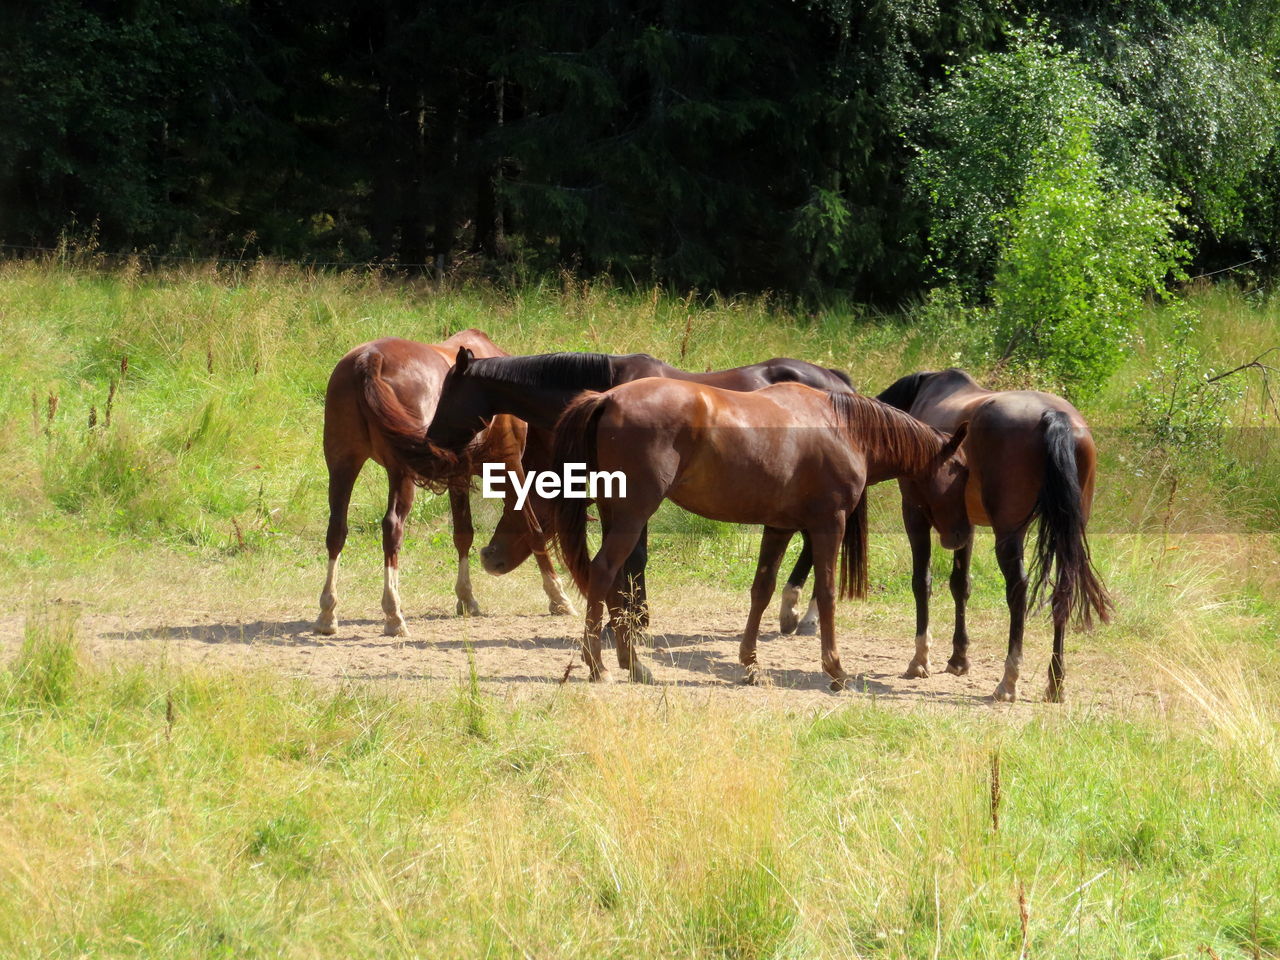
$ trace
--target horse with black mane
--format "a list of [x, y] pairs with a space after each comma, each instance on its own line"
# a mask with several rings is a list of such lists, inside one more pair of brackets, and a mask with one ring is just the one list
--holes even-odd
[[[1095, 486], [1096, 450], [1088, 425], [1077, 409], [1060, 396], [1036, 391], [993, 391], [982, 388], [966, 372], [954, 368], [938, 372], [918, 372], [899, 379], [879, 395], [879, 399], [946, 433], [968, 428], [963, 450], [969, 470], [965, 496], [970, 521], [994, 528], [997, 560], [1005, 579], [1010, 623], [1005, 673], [994, 693], [995, 700], [1016, 700], [1028, 593], [1033, 604], [1047, 591], [1054, 632], [1046, 699], [1061, 702], [1064, 679], [1064, 635], [1070, 620], [1089, 628], [1094, 614], [1106, 623], [1113, 605], [1092, 564], [1086, 531]], [[930, 526], [938, 526], [925, 493], [912, 478], [900, 480], [903, 518], [913, 554], [913, 588], [917, 611], [916, 650], [906, 676], [927, 676], [930, 670], [929, 596], [931, 591]], [[952, 653], [945, 670], [961, 676], [969, 671], [965, 608], [969, 593], [969, 569], [972, 539], [955, 546], [950, 585], [956, 611]], [[1033, 520], [1039, 525], [1031, 576], [1024, 565], [1024, 539]]]
[[[547, 456], [548, 442], [537, 431], [550, 431], [570, 404], [588, 390], [597, 392], [647, 377], [696, 383], [731, 391], [750, 392], [777, 383], [796, 383], [826, 391], [853, 392], [852, 383], [843, 372], [788, 358], [775, 358], [760, 363], [703, 373], [680, 370], [647, 354], [618, 355], [565, 352], [517, 357], [499, 356], [479, 357], [463, 346], [442, 385], [439, 404], [424, 438], [429, 458], [433, 449], [463, 450], [494, 416], [511, 414], [530, 424], [527, 460], [532, 470], [534, 461]], [[508, 510], [481, 556], [486, 570], [499, 574], [521, 562], [527, 540], [521, 537], [523, 519]], [[644, 530], [622, 570], [627, 595], [634, 603], [632, 613], [642, 625], [648, 621], [644, 571], [647, 558], [647, 534]], [[547, 505], [531, 496], [526, 509], [540, 527], [551, 520]]]
[[587, 557], [587, 500], [562, 498], [554, 502], [555, 526], [562, 557], [588, 602], [583, 650], [592, 681], [609, 678], [599, 655], [604, 606], [613, 614], [618, 662], [637, 681], [651, 680], [649, 670], [634, 657], [621, 572], [664, 497], [701, 516], [721, 521], [765, 525], [740, 657], [750, 683], [757, 675], [756, 643], [762, 614], [771, 597], [783, 553], [795, 530], [807, 533], [813, 549], [823, 668], [837, 690], [849, 680], [838, 655], [834, 624], [838, 555], [840, 596], [864, 596], [866, 589], [866, 485], [900, 476], [915, 481], [947, 546], [955, 547], [972, 537], [963, 500], [965, 469], [956, 452], [964, 430], [950, 437], [885, 404], [847, 392], [824, 391], [789, 382], [743, 394], [677, 379], [644, 379], [574, 400], [555, 428], [554, 460], [587, 464], [588, 470], [621, 471], [627, 479], [625, 496], [608, 493], [595, 497], [602, 528], [602, 546], [593, 559]]

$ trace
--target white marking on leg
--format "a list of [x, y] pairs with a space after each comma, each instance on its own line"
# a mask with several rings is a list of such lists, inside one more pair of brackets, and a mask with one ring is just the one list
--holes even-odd
[[930, 659], [931, 633], [927, 628], [925, 631], [917, 635], [915, 639], [916, 652], [913, 658], [909, 663], [904, 674], [904, 678], [927, 678], [930, 674], [931, 668]]
[[382, 606], [386, 619], [383, 633], [387, 636], [407, 636], [408, 632], [402, 613], [399, 591], [399, 573], [398, 568], [387, 564], [384, 568], [384, 589], [382, 601]]
[[576, 612], [569, 598], [565, 593], [562, 582], [553, 569], [542, 573], [543, 588], [550, 602], [549, 610], [552, 614], [576, 616]]
[[779, 615], [780, 633], [789, 634], [796, 630], [799, 620], [797, 606], [800, 595], [800, 587], [788, 583], [782, 590]]
[[797, 635], [813, 636], [817, 634], [819, 621], [818, 608], [816, 597], [811, 597], [807, 610], [804, 616], [801, 620], [796, 630]]
[[461, 616], [480, 616], [480, 609], [473, 595], [469, 566], [469, 555], [459, 556], [459, 563], [455, 587], [455, 594], [457, 598], [456, 613]]
[[315, 625], [314, 630], [317, 634], [328, 635], [334, 634], [336, 630], [336, 587], [338, 563], [339, 557], [334, 557], [329, 560], [326, 579], [320, 599], [320, 612]]
[[1016, 687], [1020, 674], [1020, 660], [1010, 656], [1005, 660], [1005, 671], [1002, 679], [993, 694], [993, 699], [998, 702], [1014, 702], [1017, 697]]

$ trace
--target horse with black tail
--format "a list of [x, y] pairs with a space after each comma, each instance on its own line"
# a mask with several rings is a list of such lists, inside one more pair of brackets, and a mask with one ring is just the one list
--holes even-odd
[[[963, 450], [969, 469], [965, 503], [972, 523], [994, 528], [997, 560], [1005, 579], [1010, 620], [1007, 656], [1003, 676], [993, 695], [997, 701], [1016, 700], [1028, 599], [1035, 605], [1047, 592], [1054, 632], [1046, 698], [1060, 703], [1064, 685], [1064, 639], [1068, 623], [1090, 628], [1094, 616], [1108, 622], [1113, 606], [1092, 562], [1086, 531], [1096, 479], [1096, 449], [1088, 426], [1078, 411], [1062, 397], [1037, 391], [991, 391], [980, 387], [965, 371], [951, 369], [939, 372], [920, 372], [903, 377], [879, 395], [879, 399], [944, 432], [968, 425]], [[910, 479], [900, 480], [904, 521], [913, 556], [913, 587], [917, 609], [916, 652], [906, 671], [909, 678], [929, 675], [929, 662], [930, 527], [937, 524], [926, 501]], [[955, 548], [950, 585], [956, 612], [952, 654], [945, 670], [961, 676], [969, 671], [965, 609], [969, 593], [970, 540]], [[1037, 526], [1037, 538], [1030, 573], [1024, 563], [1024, 540], [1033, 521]]]
[[582, 649], [592, 681], [607, 680], [599, 645], [605, 606], [613, 614], [618, 662], [637, 681], [652, 680], [649, 669], [636, 659], [620, 571], [664, 498], [708, 519], [765, 526], [748, 619], [739, 650], [751, 683], [758, 674], [756, 643], [762, 614], [771, 597], [784, 550], [795, 531], [805, 531], [813, 548], [823, 668], [836, 690], [848, 683], [836, 645], [834, 611], [835, 596], [861, 596], [866, 592], [866, 485], [905, 476], [917, 481], [948, 543], [960, 543], [971, 536], [963, 499], [965, 470], [955, 453], [964, 433], [949, 437], [884, 404], [848, 392], [833, 393], [787, 382], [745, 394], [681, 380], [643, 379], [573, 401], [556, 426], [553, 458], [560, 463], [584, 463], [589, 471], [625, 477], [625, 490], [594, 491], [602, 532], [601, 548], [592, 559], [587, 552], [587, 499], [563, 497], [555, 502], [555, 526], [562, 557], [588, 604]]

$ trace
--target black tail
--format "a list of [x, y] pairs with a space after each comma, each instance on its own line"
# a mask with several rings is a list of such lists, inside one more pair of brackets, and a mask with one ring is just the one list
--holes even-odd
[[410, 471], [418, 485], [440, 490], [452, 484], [468, 484], [470, 475], [460, 457], [427, 441], [425, 436], [428, 426], [417, 413], [404, 405], [382, 375], [383, 357], [381, 352], [371, 347], [355, 358], [355, 369], [362, 382], [364, 401], [380, 432], [394, 451], [403, 466]]
[[1074, 619], [1078, 625], [1090, 628], [1095, 611], [1101, 622], [1109, 622], [1112, 603], [1092, 564], [1089, 547], [1075, 452], [1076, 441], [1069, 417], [1061, 411], [1049, 411], [1042, 417], [1046, 454], [1045, 475], [1033, 515], [1038, 519], [1038, 533], [1032, 570], [1032, 603], [1038, 603], [1051, 579], [1050, 604], [1055, 625]]
[[[585, 463], [588, 471], [594, 470], [596, 465], [596, 438], [597, 422], [604, 409], [605, 395], [597, 393], [586, 393], [570, 405], [558, 420], [553, 438], [553, 463], [561, 465], [569, 462]], [[587, 500], [559, 497], [553, 501], [554, 513], [554, 534], [560, 558], [583, 595], [587, 594], [590, 563], [587, 544]]]
[[840, 598], [866, 598], [868, 586], [868, 558], [867, 554], [868, 524], [867, 500], [865, 488], [860, 500], [847, 520], [841, 549], [838, 594]]

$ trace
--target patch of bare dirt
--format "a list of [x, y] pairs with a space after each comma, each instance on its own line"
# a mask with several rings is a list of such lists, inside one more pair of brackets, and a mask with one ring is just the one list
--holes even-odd
[[[484, 687], [512, 696], [536, 693], [560, 682], [571, 663], [569, 683], [585, 685], [585, 672], [577, 649], [582, 617], [510, 612], [511, 607], [545, 610], [544, 601], [525, 593], [496, 614], [473, 618], [438, 615], [409, 616], [410, 638], [383, 637], [381, 618], [340, 619], [336, 636], [315, 636], [310, 618], [230, 617], [213, 613], [170, 617], [155, 612], [130, 615], [83, 612], [77, 632], [90, 655], [99, 660], [159, 661], [224, 670], [265, 670], [327, 682], [352, 681], [420, 688], [455, 686], [474, 668]], [[677, 690], [781, 708], [830, 707], [859, 697], [906, 708], [926, 706], [993, 710], [990, 695], [1003, 673], [1003, 618], [985, 616], [982, 633], [1001, 642], [975, 641], [970, 650], [971, 672], [962, 678], [941, 672], [950, 651], [949, 639], [934, 643], [934, 674], [921, 680], [901, 677], [914, 648], [908, 631], [898, 635], [885, 618], [860, 616], [854, 605], [841, 605], [839, 635], [844, 667], [857, 678], [851, 689], [833, 694], [820, 668], [817, 637], [778, 635], [774, 609], [769, 612], [775, 630], [762, 632], [758, 654], [768, 680], [760, 687], [743, 687], [737, 654], [747, 598], [735, 607], [726, 596], [706, 595], [654, 604], [651, 645], [642, 652], [663, 691]], [[1097, 650], [1068, 651], [1068, 699], [1074, 708], [1098, 706], [1113, 709], [1159, 706], [1164, 698], [1141, 667], [1131, 673]], [[1048, 645], [1037, 636], [1028, 638], [1018, 710], [1053, 709], [1042, 705]], [[10, 657], [22, 638], [23, 616], [0, 617], [0, 645]], [[604, 650], [618, 690], [631, 686], [611, 650]]]

